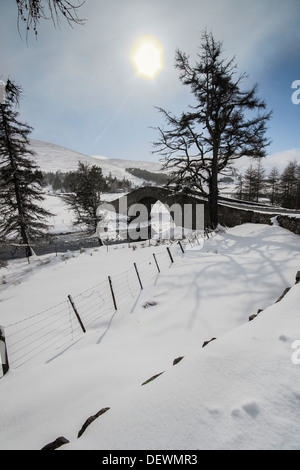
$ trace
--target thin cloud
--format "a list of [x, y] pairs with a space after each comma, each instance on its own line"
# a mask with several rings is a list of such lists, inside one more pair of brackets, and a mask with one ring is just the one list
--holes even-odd
[[[153, 141], [153, 132], [145, 130], [160, 123], [160, 116], [153, 111], [153, 106], [161, 106], [175, 113], [181, 112], [190, 102], [189, 90], [180, 84], [174, 65], [175, 49], [180, 48], [195, 59], [201, 40], [201, 33], [206, 28], [212, 31], [216, 38], [223, 41], [225, 57], [236, 56], [240, 71], [249, 73], [251, 83], [260, 80], [264, 81], [268, 70], [295, 41], [294, 48], [300, 39], [298, 25], [295, 20], [300, 12], [299, 0], [271, 0], [244, 2], [240, 0], [185, 0], [129, 0], [125, 2], [118, 0], [88, 0], [82, 10], [82, 16], [87, 18], [86, 26], [72, 29], [62, 23], [61, 29], [55, 30], [50, 22], [41, 23], [38, 41], [32, 38], [28, 45], [20, 40], [16, 27], [15, 8], [14, 2], [0, 3], [0, 29], [5, 40], [1, 42], [0, 53], [3, 79], [11, 77], [21, 84], [25, 91], [25, 99], [22, 105], [22, 112], [35, 129], [35, 138], [71, 146], [81, 152], [103, 153], [102, 145], [107, 155], [118, 154], [130, 157], [133, 152], [139, 153], [139, 158], [149, 158], [150, 150], [149, 141]], [[166, 68], [151, 85], [136, 77], [130, 61], [130, 51], [136, 39], [145, 33], [157, 36], [165, 48]], [[111, 132], [107, 132], [114, 125], [116, 134], [122, 128], [123, 140], [111, 139]]]

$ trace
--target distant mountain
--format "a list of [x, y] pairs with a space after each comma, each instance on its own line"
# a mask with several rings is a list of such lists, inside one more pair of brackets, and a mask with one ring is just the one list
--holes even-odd
[[163, 172], [161, 164], [156, 162], [138, 161], [118, 159], [108, 159], [107, 157], [99, 156], [88, 156], [66, 148], [53, 144], [36, 140], [31, 140], [31, 148], [37, 155], [36, 160], [41, 170], [45, 172], [54, 172], [58, 171], [65, 172], [76, 170], [78, 166], [78, 161], [101, 167], [103, 171], [104, 176], [108, 176], [111, 172], [112, 177], [115, 177], [119, 180], [123, 180], [124, 177], [135, 184], [140, 184], [144, 181], [126, 171], [126, 168], [138, 168], [147, 170], [153, 172]]

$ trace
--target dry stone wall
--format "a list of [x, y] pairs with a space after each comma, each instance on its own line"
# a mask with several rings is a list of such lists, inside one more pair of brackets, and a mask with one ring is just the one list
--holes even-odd
[[279, 224], [281, 227], [289, 230], [294, 233], [298, 235], [300, 235], [300, 218], [287, 216], [283, 215], [279, 215], [277, 218], [277, 220]]

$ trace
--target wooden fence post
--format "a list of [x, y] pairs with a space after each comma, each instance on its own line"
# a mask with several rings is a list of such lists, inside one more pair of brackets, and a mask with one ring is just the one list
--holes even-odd
[[138, 270], [136, 263], [134, 263], [135, 270], [140, 284], [141, 289], [143, 290], [143, 286], [141, 280]]
[[110, 276], [108, 276], [109, 283], [112, 296], [115, 309], [116, 310], [118, 310], [115, 296], [113, 288], [112, 281]]
[[178, 241], [178, 243], [180, 247], [183, 254], [185, 253], [185, 252], [182, 245], [181, 241]]
[[156, 265], [157, 268], [159, 273], [160, 273], [160, 268], [158, 264], [157, 259], [155, 254], [153, 254], [153, 255]]
[[174, 259], [173, 258], [170, 250], [168, 246], [167, 249], [167, 250], [172, 263], [174, 263]]
[[75, 314], [78, 321], [81, 327], [83, 332], [86, 333], [86, 330], [83, 324], [79, 314], [72, 298], [70, 294], [68, 297], [68, 298], [70, 302]]
[[7, 374], [9, 370], [9, 365], [7, 349], [4, 331], [4, 329], [1, 325], [0, 328], [0, 366], [2, 366], [3, 376]]

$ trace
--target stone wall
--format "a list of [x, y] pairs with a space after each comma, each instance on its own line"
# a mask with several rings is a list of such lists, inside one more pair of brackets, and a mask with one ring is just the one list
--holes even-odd
[[218, 205], [219, 220], [220, 224], [228, 227], [232, 227], [246, 223], [255, 223], [266, 224], [271, 225], [271, 220], [276, 214], [270, 213], [261, 213], [256, 211], [248, 210], [244, 210], [230, 207], [223, 205]]
[[300, 235], [300, 218], [286, 216], [284, 215], [280, 215], [276, 218], [278, 222], [281, 227], [291, 231], [292, 232], [298, 235]]

